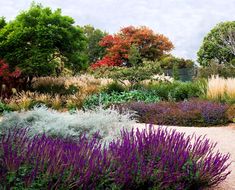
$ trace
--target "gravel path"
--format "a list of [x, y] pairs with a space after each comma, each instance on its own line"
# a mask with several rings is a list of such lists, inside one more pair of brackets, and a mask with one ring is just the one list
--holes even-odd
[[[206, 135], [206, 137], [210, 139], [214, 142], [218, 142], [217, 148], [218, 148], [221, 153], [225, 153], [225, 154], [229, 152], [231, 156], [230, 159], [232, 163], [229, 169], [233, 172], [228, 176], [226, 180], [217, 187], [212, 189], [215, 190], [235, 190], [235, 125], [233, 124], [232, 124], [227, 127], [182, 127], [168, 126], [169, 129], [175, 129], [180, 132], [184, 132], [187, 135], [191, 135], [194, 133], [198, 136], [202, 135]], [[135, 126], [141, 129], [145, 128], [146, 124], [138, 124]], [[160, 127], [165, 127], [166, 129], [166, 126], [162, 126]], [[160, 126], [156, 126], [154, 127], [158, 127]]]

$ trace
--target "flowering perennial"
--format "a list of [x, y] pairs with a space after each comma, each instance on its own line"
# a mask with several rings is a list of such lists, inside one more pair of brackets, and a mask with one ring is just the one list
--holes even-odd
[[190, 189], [200, 189], [217, 185], [229, 175], [228, 166], [229, 155], [224, 155], [214, 151], [216, 144], [210, 143], [209, 140], [201, 137], [197, 138], [192, 136], [187, 137], [183, 134], [179, 132], [160, 129], [155, 130], [151, 127], [148, 129], [128, 132], [124, 130], [120, 139], [114, 140], [109, 144], [102, 146], [98, 139], [96, 134], [88, 140], [83, 134], [78, 140], [74, 140], [55, 137], [47, 137], [46, 134], [42, 135], [37, 135], [31, 138], [27, 136], [28, 129], [18, 129], [10, 130], [0, 137], [0, 189], [8, 189], [12, 188], [19, 189], [84, 189], [88, 190], [93, 189], [131, 189], [135, 190], [140, 189], [162, 189], [160, 190], [173, 189], [181, 190]]
[[151, 103], [147, 104], [143, 102], [138, 102], [128, 103], [121, 105], [117, 106], [120, 111], [128, 109], [128, 110], [132, 110], [136, 112], [139, 116], [138, 121], [142, 123], [151, 123], [161, 125], [189, 126], [206, 126], [219, 125], [228, 123], [228, 119], [226, 113], [228, 106], [225, 104], [218, 103], [200, 100], [188, 100], [190, 101], [172, 102], [165, 102]]

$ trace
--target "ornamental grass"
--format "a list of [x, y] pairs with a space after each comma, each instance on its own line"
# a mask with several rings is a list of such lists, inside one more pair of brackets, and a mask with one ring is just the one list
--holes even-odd
[[207, 98], [213, 100], [226, 101], [226, 99], [232, 100], [235, 101], [235, 78], [227, 78], [227, 79], [220, 77], [217, 75], [218, 76], [213, 76], [208, 80], [207, 95], [206, 93]]

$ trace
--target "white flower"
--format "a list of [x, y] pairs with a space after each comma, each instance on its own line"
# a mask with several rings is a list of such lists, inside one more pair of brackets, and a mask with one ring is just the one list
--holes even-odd
[[172, 77], [168, 76], [167, 77], [164, 73], [161, 75], [158, 74], [151, 77], [153, 78], [151, 79], [159, 81], [160, 82], [171, 82], [171, 84], [174, 80]]

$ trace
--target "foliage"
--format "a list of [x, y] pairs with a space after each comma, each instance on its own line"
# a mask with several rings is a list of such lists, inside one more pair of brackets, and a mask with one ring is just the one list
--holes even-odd
[[0, 60], [0, 97], [4, 98], [7, 97], [12, 94], [12, 88], [18, 88], [19, 84], [19, 80], [21, 73], [21, 71], [17, 68], [13, 71], [10, 70], [9, 66], [4, 60]]
[[33, 92], [27, 91], [23, 91], [19, 93], [18, 93], [10, 98], [4, 102], [8, 104], [6, 105], [12, 109], [12, 110], [17, 111], [24, 110], [28, 110], [39, 104], [44, 104], [49, 107], [58, 110], [64, 111], [74, 109], [79, 109], [81, 108], [83, 103], [86, 96], [86, 94], [84, 98], [83, 94], [78, 93], [70, 95], [62, 95], [54, 94], [56, 95], [45, 94], [41, 94]]
[[216, 63], [213, 61], [211, 61], [210, 64], [210, 66], [206, 67], [200, 67], [198, 71], [198, 78], [209, 78], [213, 76], [218, 75], [218, 76], [226, 78], [231, 77], [235, 77], [235, 67], [229, 64], [229, 65], [220, 64]]
[[154, 102], [159, 100], [174, 101], [179, 101], [197, 97], [205, 97], [207, 86], [206, 82], [203, 79], [195, 82], [172, 82], [161, 81], [154, 79], [141, 81], [132, 85], [127, 81], [123, 81], [119, 82], [108, 79], [96, 79], [87, 75], [85, 75], [78, 77], [66, 78], [62, 77], [56, 78], [50, 77], [46, 77], [34, 79], [33, 87], [36, 92], [24, 91], [16, 94], [6, 101], [6, 102], [13, 110], [30, 109], [37, 104], [43, 104], [54, 109], [60, 110], [65, 108], [72, 109], [80, 108], [83, 106], [88, 107], [92, 107], [103, 103], [106, 106], [115, 103], [123, 103], [127, 101], [139, 101]]
[[169, 83], [173, 83], [174, 82], [174, 78], [171, 77], [166, 75], [164, 73], [160, 75], [161, 74], [159, 74], [152, 76], [151, 80], [152, 79], [154, 80], [152, 81], [162, 82], [163, 83], [164, 82]]
[[129, 52], [128, 58], [128, 62], [127, 66], [133, 66], [131, 67], [135, 66], [134, 67], [138, 66], [141, 62], [141, 56], [139, 50], [136, 46], [137, 45], [131, 45]]
[[234, 122], [235, 120], [235, 104], [234, 104], [230, 106], [229, 107], [226, 113], [227, 115], [227, 119], [228, 117], [229, 121]]
[[[69, 78], [61, 77], [42, 77], [38, 78], [34, 78], [32, 82], [32, 91], [35, 91], [41, 93], [46, 93], [54, 95], [66, 95], [73, 94], [77, 93], [79, 89], [78, 86], [75, 86], [75, 82], [72, 82], [68, 84], [65, 83], [68, 81], [69, 81]], [[72, 80], [73, 80], [71, 77], [70, 80]]]
[[29, 10], [21, 12], [14, 20], [6, 24], [0, 31], [0, 57], [5, 59], [9, 64], [10, 68], [20, 67], [23, 75], [31, 77], [40, 76], [59, 75], [64, 68], [71, 68], [75, 72], [85, 67], [85, 58], [82, 54], [86, 43], [84, 34], [80, 28], [73, 26], [74, 20], [70, 17], [61, 15], [61, 10], [59, 9], [53, 12], [50, 8], [39, 5], [33, 3]]
[[116, 137], [120, 136], [120, 132], [121, 128], [130, 129], [136, 122], [132, 119], [134, 114], [129, 112], [126, 112], [120, 115], [116, 110], [110, 109], [104, 109], [100, 107], [93, 110], [81, 111], [77, 111], [75, 110], [72, 114], [68, 112], [58, 112], [54, 110], [51, 110], [43, 106], [39, 107], [34, 107], [31, 111], [15, 112], [7, 113], [2, 116], [4, 116], [2, 121], [0, 124], [2, 133], [7, 130], [10, 129], [10, 130], [16, 126], [19, 128], [29, 128], [29, 132], [31, 136], [45, 133], [50, 136], [59, 136], [65, 138], [77, 138], [86, 133], [86, 137], [90, 137], [99, 131], [99, 138], [104, 141], [111, 140]]
[[227, 105], [219, 103], [215, 103], [201, 100], [188, 100], [190, 101], [177, 102], [179, 103], [171, 102], [163, 102], [148, 104], [141, 102], [128, 103], [120, 106], [119, 107], [120, 110], [124, 110], [126, 109], [135, 111], [139, 115], [138, 119], [140, 123], [151, 123], [161, 125], [187, 126], [203, 126], [222, 125], [228, 123], [228, 120], [226, 114], [228, 107]]
[[101, 78], [97, 79], [92, 76], [88, 75], [80, 75], [82, 76], [70, 77], [45, 77], [33, 78], [32, 83], [31, 91], [21, 92], [16, 94], [9, 100], [6, 102], [15, 110], [26, 109], [26, 110], [31, 108], [37, 104], [44, 104], [55, 109], [67, 108], [69, 109], [80, 108], [85, 98], [90, 95], [99, 92], [103, 87], [112, 82], [112, 79], [107, 79]]
[[106, 48], [107, 53], [103, 60], [99, 61], [92, 65], [93, 69], [102, 66], [120, 66], [124, 63], [128, 63], [130, 61], [129, 58], [131, 58], [130, 53], [131, 47], [135, 46], [138, 50], [141, 58], [145, 58], [149, 60], [155, 60], [159, 58], [166, 53], [173, 49], [173, 45], [168, 38], [161, 34], [156, 34], [150, 29], [146, 27], [138, 27], [131, 26], [123, 28], [119, 32], [113, 35], [107, 35], [101, 40], [100, 45]]
[[153, 93], [142, 91], [132, 90], [134, 91], [123, 92], [117, 93], [119, 92], [112, 92], [111, 94], [109, 93], [102, 92], [99, 94], [92, 95], [87, 98], [84, 102], [83, 106], [86, 108], [92, 108], [101, 105], [105, 106], [109, 106], [113, 104], [117, 104], [122, 103], [136, 101], [153, 102], [157, 102], [160, 100], [158, 96], [154, 93]]
[[179, 71], [177, 66], [175, 64], [173, 67], [173, 76], [174, 80], [179, 80], [180, 79], [179, 75]]
[[115, 81], [111, 83], [106, 85], [102, 90], [102, 92], [104, 92], [108, 94], [110, 94], [114, 92], [119, 93], [123, 92], [127, 90], [125, 86], [121, 83], [116, 81]]
[[7, 24], [6, 21], [4, 17], [0, 17], [0, 29], [1, 29]]
[[232, 53], [229, 49], [224, 46], [223, 35], [227, 35], [230, 30], [234, 31], [235, 29], [235, 21], [229, 21], [227, 22], [223, 22], [216, 25], [207, 35], [204, 39], [202, 44], [198, 52], [198, 62], [203, 66], [210, 66], [210, 61], [213, 60], [218, 61], [219, 64], [223, 64], [228, 65], [230, 61], [235, 58], [235, 54]]
[[138, 67], [124, 68], [117, 70], [118, 71], [112, 73], [110, 77], [116, 80], [127, 80], [132, 84], [130, 85], [134, 85], [134, 84], [147, 79], [151, 79], [154, 74], [157, 74], [161, 72], [161, 69], [157, 66], [146, 66], [142, 67]]
[[[26, 110], [30, 109], [36, 104], [39, 99], [36, 93], [31, 92], [27, 91], [22, 91], [17, 93], [12, 96], [11, 97], [11, 98], [6, 100], [5, 102], [11, 109], [15, 111], [18, 110]], [[49, 97], [44, 97], [44, 101], [47, 100], [49, 101]], [[40, 99], [41, 101], [41, 96]]]
[[[101, 186], [102, 190], [102, 183], [106, 178], [110, 160], [108, 159], [105, 151], [102, 151], [98, 140], [94, 137], [92, 140], [88, 141], [86, 137], [82, 136], [77, 141], [73, 141], [64, 139], [48, 137], [45, 135], [28, 138], [26, 129], [22, 130], [16, 129], [12, 132], [10, 132], [1, 138], [0, 158], [5, 161], [1, 162], [0, 178], [1, 182], [0, 189], [7, 189], [11, 188], [20, 189], [59, 189], [92, 189], [95, 187]], [[11, 154], [14, 155], [10, 160]]]
[[161, 82], [155, 82], [151, 81], [147, 83], [139, 83], [133, 86], [131, 91], [124, 91], [123, 86], [121, 89], [118, 83], [117, 88], [115, 84], [112, 88], [112, 86], [105, 90], [105, 88], [101, 93], [92, 95], [86, 98], [83, 105], [84, 107], [89, 108], [100, 105], [109, 106], [109, 105], [123, 103], [135, 101], [142, 101], [148, 103], [158, 102], [159, 100], [172, 101], [178, 101], [187, 100], [193, 98], [203, 97], [205, 93], [206, 85], [204, 81], [190, 82], [175, 82], [171, 83]]
[[229, 78], [225, 79], [216, 75], [218, 76], [212, 76], [208, 81], [206, 96], [207, 98], [211, 100], [215, 100], [225, 102], [235, 102], [235, 79], [233, 78]]
[[76, 108], [80, 108], [83, 101], [83, 97], [78, 97], [78, 95], [60, 95], [56, 94], [54, 95], [46, 94], [42, 94], [34, 92], [26, 91], [21, 91], [13, 96], [9, 99], [5, 101], [10, 108], [15, 111], [26, 110], [28, 110], [34, 107], [35, 105], [40, 104], [44, 104], [49, 107], [51, 107], [54, 109], [60, 110], [64, 108], [69, 108], [67, 109]]
[[102, 59], [106, 52], [105, 53], [105, 48], [99, 45], [99, 43], [102, 39], [104, 36], [108, 35], [107, 33], [102, 31], [99, 29], [97, 29], [90, 25], [86, 25], [82, 27], [82, 29], [86, 37], [87, 41], [87, 45], [85, 51], [85, 53], [88, 57], [89, 64], [94, 63], [101, 59]]
[[194, 62], [192, 60], [188, 59], [178, 58], [171, 55], [164, 55], [166, 56], [162, 56], [160, 60], [158, 61], [160, 64], [161, 68], [166, 69], [173, 69], [174, 67], [175, 66], [180, 69], [183, 68], [192, 68], [194, 66]]
[[[55, 93], [64, 94], [61, 92], [57, 92], [59, 91], [59, 87], [63, 89], [61, 91], [65, 89], [65, 90], [69, 90], [70, 88], [74, 88], [74, 90], [81, 90], [84, 88], [88, 88], [92, 86], [96, 86], [96, 88], [104, 86], [112, 82], [112, 80], [111, 79], [101, 78], [94, 78], [94, 77], [90, 75], [85, 74], [83, 75], [71, 77], [42, 77], [34, 78], [32, 81], [32, 88], [36, 91], [42, 92], [43, 93], [45, 92], [54, 94]], [[47, 90], [48, 88], [48, 92]]]
[[53, 85], [49, 86], [51, 85], [45, 86], [47, 85], [38, 86], [36, 89], [36, 91], [42, 93], [46, 93], [56, 95], [56, 94], [59, 95], [65, 95], [76, 94], [78, 92], [78, 88], [75, 86], [71, 85], [67, 87], [66, 87], [63, 85], [58, 85], [54, 84], [56, 85]]
[[[14, 129], [4, 134], [0, 139], [0, 168], [0, 189], [7, 189], [11, 188], [20, 189], [94, 189], [98, 190], [105, 189], [116, 189], [120, 190], [129, 189], [160, 189], [164, 190], [171, 189], [187, 190], [194, 189], [202, 189], [206, 187], [214, 187], [224, 180], [231, 173], [227, 171], [228, 165], [229, 155], [224, 155], [220, 153], [214, 153], [216, 145], [212, 143], [207, 139], [201, 137], [185, 136], [185, 134], [174, 131], [164, 130], [159, 128], [155, 131], [151, 126], [148, 130], [127, 132], [123, 130], [120, 140], [115, 140], [106, 147], [102, 147], [96, 135], [89, 139], [84, 136], [79, 137], [75, 142], [68, 139], [52, 138], [45, 135], [28, 138], [27, 133], [27, 129]], [[190, 142], [195, 138], [194, 144]]]
[[136, 83], [143, 81], [143, 80], [154, 79], [153, 76], [162, 73], [162, 71], [159, 65], [155, 64], [152, 64], [155, 62], [145, 61], [139, 66], [137, 67], [102, 67], [98, 68], [95, 70], [90, 70], [90, 73], [96, 77], [105, 77], [113, 79], [120, 82], [127, 80], [129, 81], [131, 86], [135, 84]]
[[181, 82], [175, 81], [177, 82], [169, 83], [154, 83], [152, 84], [150, 83], [144, 87], [146, 91], [154, 92], [161, 100], [172, 101], [179, 101], [186, 100], [191, 98], [195, 98], [203, 96], [205, 92], [205, 86], [204, 81], [188, 82]]
[[8, 111], [7, 112], [12, 110], [8, 107], [10, 106], [8, 106], [2, 102], [0, 100], [0, 115], [4, 112]]
[[32, 90], [35, 93], [29, 92], [31, 93], [21, 93], [11, 98], [10, 103], [11, 104], [15, 105], [15, 103], [20, 104], [23, 100], [21, 96], [26, 97], [26, 99], [30, 98], [34, 102], [32, 105], [39, 103], [45, 104], [49, 107], [53, 107], [54, 109], [67, 108], [69, 109], [80, 108], [85, 98], [90, 95], [98, 92], [105, 86], [113, 81], [111, 79], [107, 79], [101, 78], [97, 79], [90, 75], [80, 75], [82, 76], [70, 77], [44, 77], [34, 78], [32, 82]]

